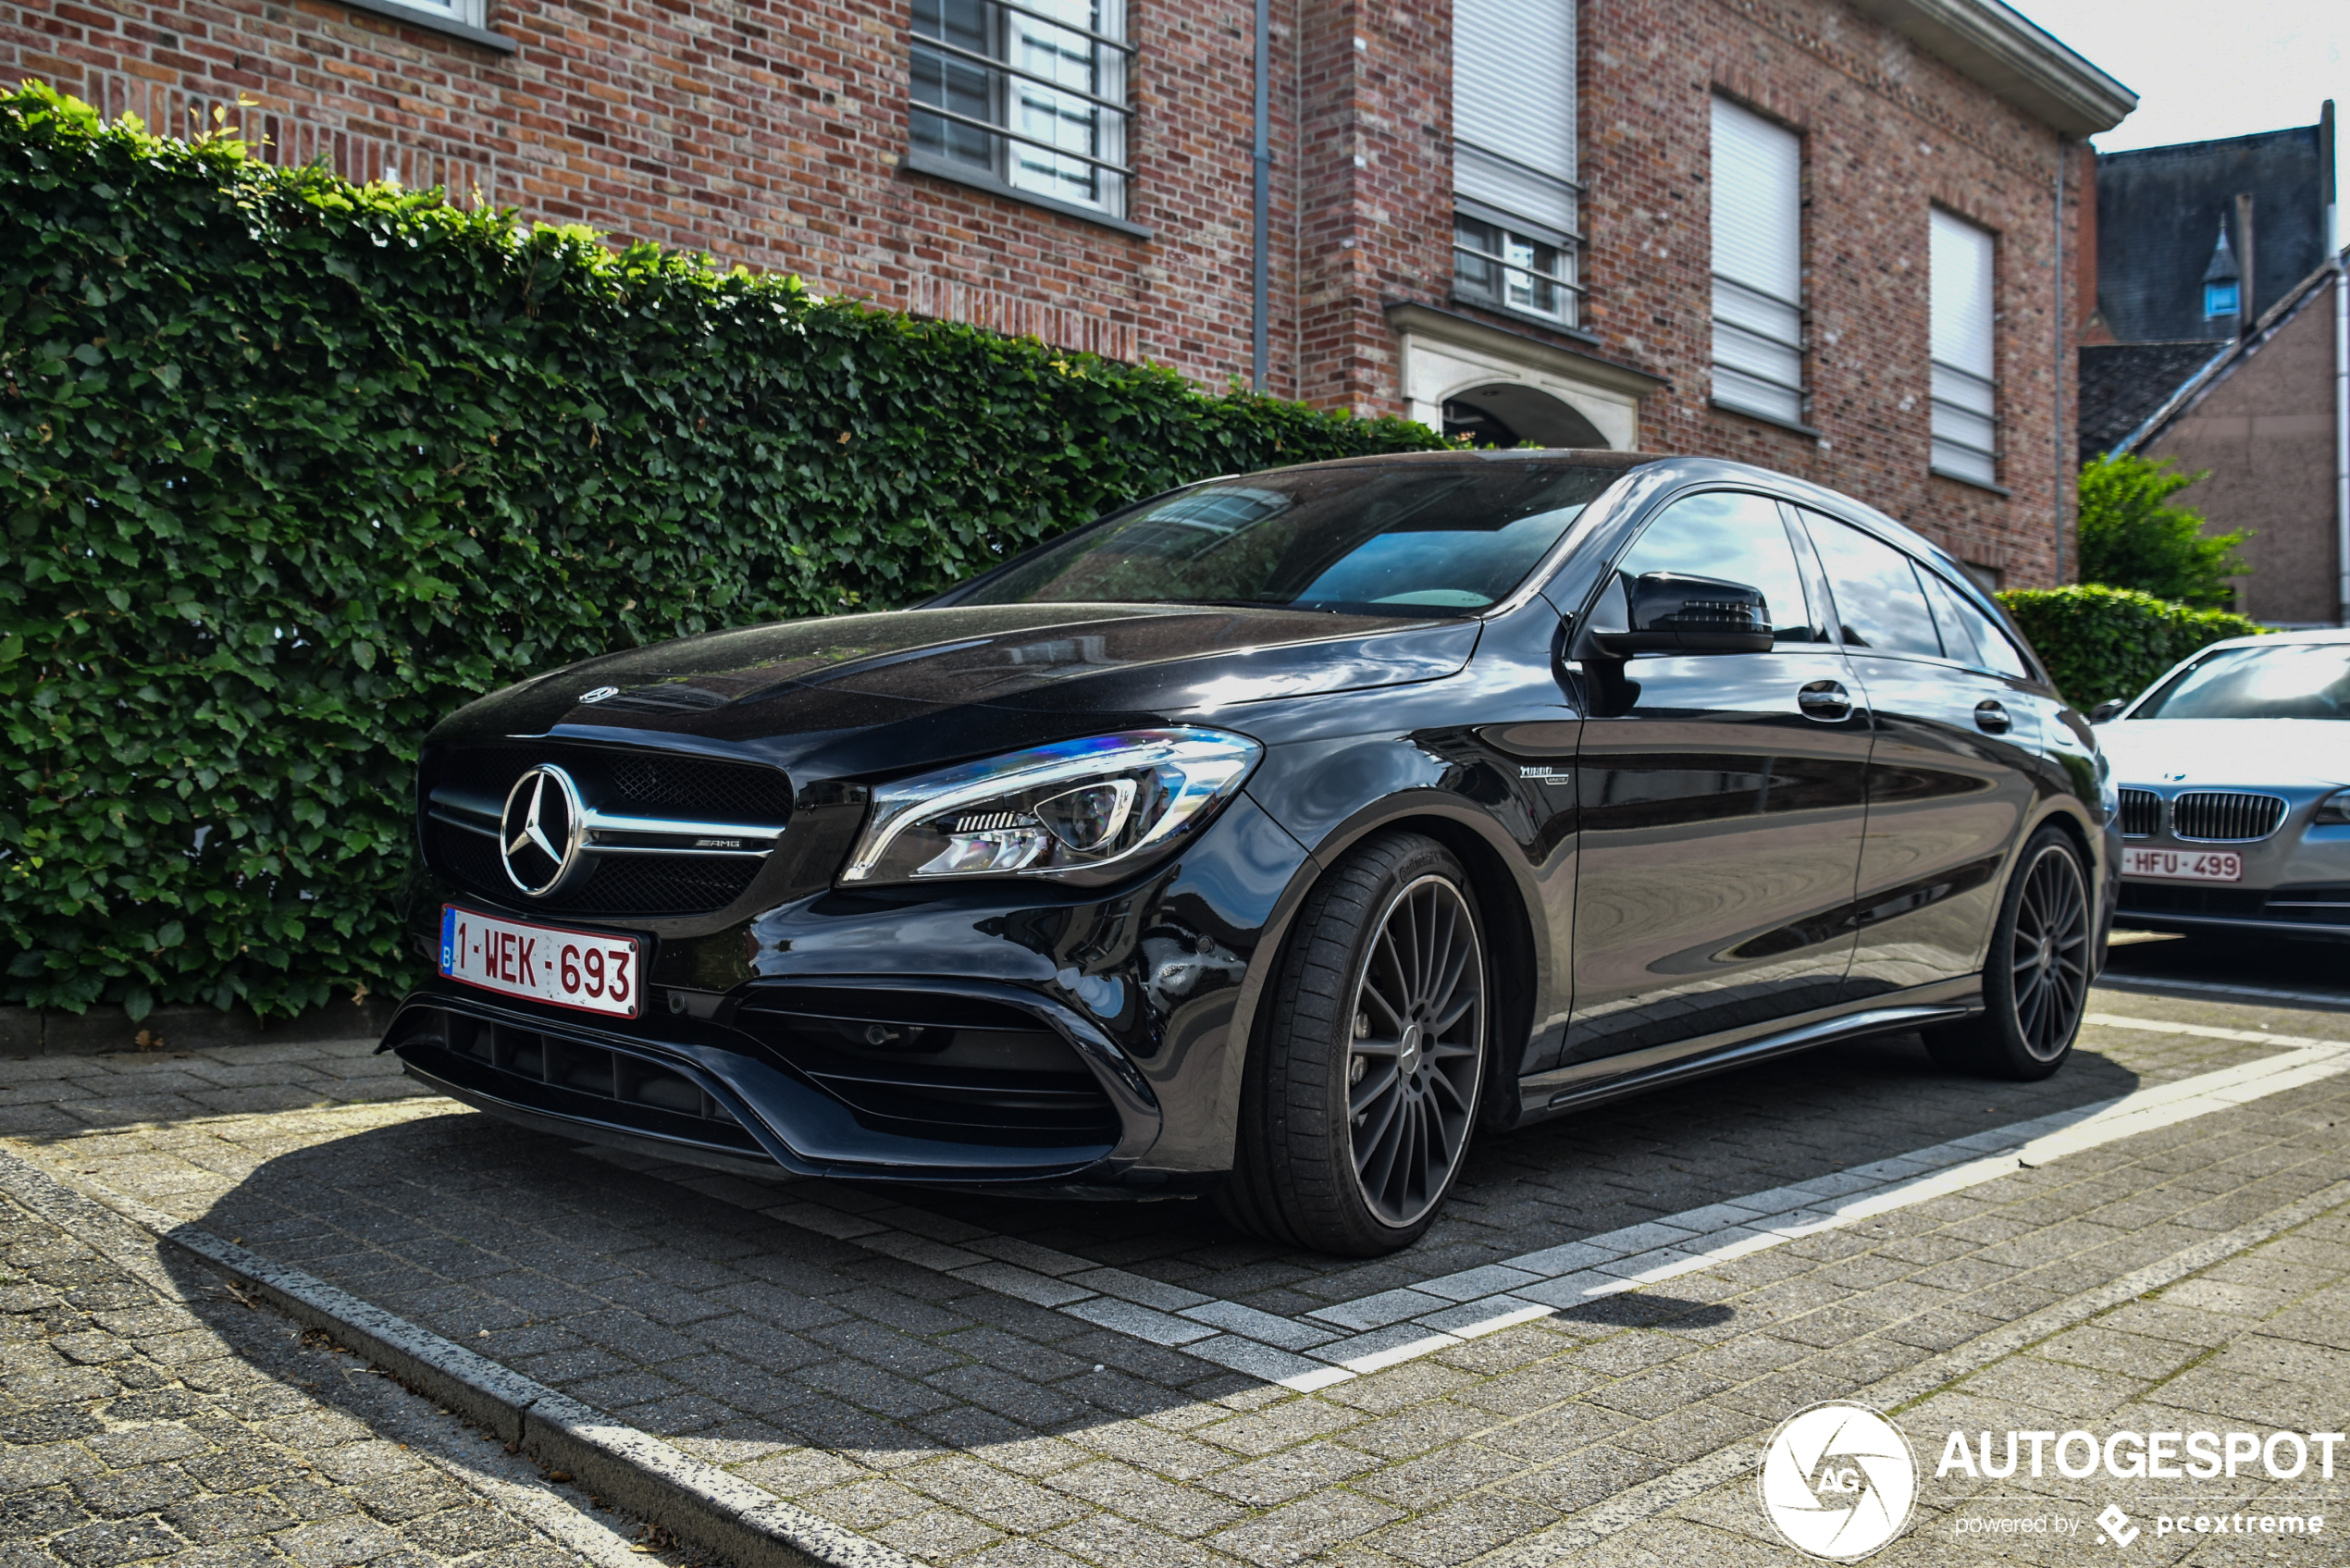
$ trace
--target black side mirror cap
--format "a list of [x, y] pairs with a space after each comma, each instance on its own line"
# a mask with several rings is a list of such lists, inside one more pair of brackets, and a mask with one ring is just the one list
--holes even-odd
[[1770, 652], [1775, 643], [1766, 599], [1758, 588], [1731, 581], [1664, 571], [1641, 575], [1628, 586], [1628, 630], [1587, 630], [1596, 652], [1606, 657], [1622, 658], [1639, 653], [1724, 654]]
[[2126, 701], [2120, 699], [2108, 699], [2096, 705], [2089, 713], [2089, 722], [2093, 724], [2105, 722], [2118, 716], [2128, 705]]

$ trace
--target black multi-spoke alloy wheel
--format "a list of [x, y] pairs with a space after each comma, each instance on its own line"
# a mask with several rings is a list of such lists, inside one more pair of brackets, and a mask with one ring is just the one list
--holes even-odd
[[1411, 1243], [1428, 1228], [1462, 1167], [1475, 1123], [1485, 1075], [1490, 986], [1485, 943], [1465, 870], [1448, 849], [1424, 835], [1399, 833], [1381, 836], [1356, 849], [1310, 894], [1291, 933], [1248, 1065], [1233, 1172], [1219, 1199], [1225, 1214], [1244, 1229], [1283, 1242], [1345, 1255], [1377, 1255]]
[[2090, 901], [2080, 853], [2070, 837], [2058, 828], [2044, 827], [2030, 838], [2006, 891], [1983, 973], [1985, 1011], [1976, 1018], [1925, 1032], [1926, 1044], [1937, 1062], [1950, 1068], [2021, 1080], [2036, 1080], [2053, 1074], [2070, 1056], [2085, 1009], [2094, 945]]

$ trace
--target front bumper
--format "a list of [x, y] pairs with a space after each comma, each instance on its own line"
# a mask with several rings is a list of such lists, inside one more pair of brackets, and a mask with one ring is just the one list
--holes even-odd
[[[650, 950], [646, 1015], [632, 1020], [591, 1017], [433, 978], [405, 999], [383, 1042], [421, 1082], [489, 1112], [542, 1130], [722, 1168], [1070, 1193], [1167, 1194], [1206, 1190], [1229, 1167], [1237, 1105], [1243, 994], [1275, 901], [1305, 862], [1303, 850], [1243, 794], [1181, 858], [1137, 884], [1100, 891], [1011, 883], [956, 889], [818, 894], [715, 930], [637, 930]], [[421, 953], [438, 953], [439, 903], [483, 904], [426, 876], [412, 890], [408, 923]]]
[[[2317, 806], [2339, 787], [2331, 784], [2289, 786], [2215, 784], [2199, 779], [2191, 784], [2121, 783], [2121, 788], [2154, 797], [2161, 804], [2145, 832], [2125, 835], [2122, 847], [2233, 853], [2243, 858], [2243, 878], [2232, 884], [2122, 876], [2115, 919], [2125, 926], [2189, 933], [2228, 931], [2303, 939], [2350, 940], [2350, 826], [2314, 824]], [[2220, 841], [2178, 836], [2171, 809], [2179, 795], [2214, 792], [2274, 796], [2286, 804], [2277, 829], [2255, 841]]]

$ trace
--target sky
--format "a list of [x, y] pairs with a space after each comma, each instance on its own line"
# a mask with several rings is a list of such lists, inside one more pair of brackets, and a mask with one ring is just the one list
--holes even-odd
[[[2220, 6], [2206, 0], [2007, 0], [2010, 5], [2139, 95], [2139, 107], [2115, 130], [2093, 139], [2099, 151], [2109, 152], [2229, 137], [2316, 122], [2323, 100], [2335, 99], [2338, 117], [2350, 115], [2350, 0], [2237, 0]], [[2350, 143], [2350, 126], [2336, 132]]]

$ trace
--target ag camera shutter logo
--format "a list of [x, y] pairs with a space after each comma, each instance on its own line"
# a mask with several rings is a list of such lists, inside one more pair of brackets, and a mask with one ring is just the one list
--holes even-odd
[[1797, 1549], [1816, 1558], [1850, 1562], [1873, 1554], [1897, 1537], [1908, 1522], [1917, 1489], [1917, 1464], [1905, 1437], [1880, 1412], [1852, 1401], [1826, 1401], [1796, 1413], [1777, 1428], [1767, 1445], [1758, 1485], [1763, 1510], [1782, 1537]]

